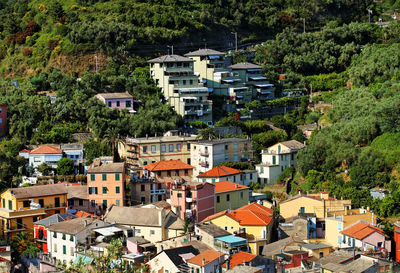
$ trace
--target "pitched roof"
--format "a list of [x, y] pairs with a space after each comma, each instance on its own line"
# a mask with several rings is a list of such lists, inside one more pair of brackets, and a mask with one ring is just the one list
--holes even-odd
[[159, 63], [176, 62], [193, 62], [193, 60], [189, 58], [178, 55], [166, 55], [162, 56], [149, 60], [148, 63]]
[[67, 196], [68, 199], [74, 199], [72, 198], [81, 199], [88, 199], [88, 193], [87, 186], [85, 185], [67, 186], [63, 185], [66, 187], [68, 193]]
[[302, 143], [296, 140], [288, 140], [290, 141], [278, 142], [281, 144], [293, 150], [297, 149], [301, 149], [305, 147], [306, 146]]
[[121, 162], [123, 163], [113, 163], [103, 164], [99, 166], [90, 166], [87, 172], [88, 173], [123, 173], [125, 168], [125, 163]]
[[201, 222], [203, 223], [224, 215], [226, 215], [236, 221], [241, 225], [250, 226], [262, 226], [269, 225], [272, 220], [273, 211], [270, 209], [256, 203], [252, 203], [236, 210], [231, 210], [233, 211], [226, 210], [207, 217]]
[[48, 145], [43, 145], [30, 151], [30, 154], [62, 154], [62, 150], [58, 148]]
[[68, 234], [76, 234], [83, 230], [87, 228], [90, 224], [95, 223], [95, 221], [100, 221], [100, 220], [89, 218], [77, 218], [70, 220], [52, 224], [52, 225], [48, 226], [48, 229], [52, 231], [57, 232]]
[[188, 57], [193, 56], [200, 56], [219, 55], [225, 55], [225, 53], [211, 49], [200, 49], [195, 51], [194, 51], [184, 54], [184, 55]]
[[203, 266], [209, 264], [209, 263], [214, 261], [222, 256], [223, 258], [224, 254], [223, 253], [213, 250], [207, 250], [190, 259], [186, 262], [200, 266]]
[[67, 194], [67, 190], [64, 185], [60, 184], [49, 184], [45, 185], [39, 185], [26, 187], [16, 188], [12, 188], [8, 189], [15, 197], [16, 198], [26, 198], [37, 197], [55, 195], [63, 194]]
[[117, 92], [115, 93], [99, 93], [95, 96], [99, 96], [104, 98], [105, 99], [116, 99], [129, 98], [133, 98], [133, 96], [126, 92]]
[[[238, 265], [243, 264], [243, 262], [249, 262], [256, 258], [258, 256], [253, 254], [241, 251], [238, 252], [231, 257], [230, 264], [231, 268], [233, 268]], [[221, 266], [225, 268], [226, 268], [226, 263]]]
[[355, 223], [344, 229], [341, 233], [347, 236], [361, 240], [370, 235], [376, 232], [382, 235], [386, 235], [385, 234], [382, 229], [379, 228], [371, 225], [366, 222], [360, 220]]
[[260, 66], [252, 63], [246, 62], [241, 62], [230, 66], [231, 69], [259, 69], [263, 67]]
[[223, 181], [219, 182], [212, 183], [215, 187], [215, 192], [216, 194], [219, 193], [227, 192], [239, 190], [248, 189], [248, 187], [246, 186], [231, 182], [227, 181]]
[[211, 223], [200, 223], [196, 225], [196, 228], [203, 230], [206, 233], [214, 237], [217, 237], [229, 235], [231, 234], [227, 231], [226, 231], [218, 226]]
[[281, 253], [281, 250], [292, 244], [304, 244], [304, 243], [300, 238], [291, 236], [281, 240], [265, 245], [264, 245], [262, 253], [263, 256], [268, 256], [266, 257], [276, 254]]
[[67, 213], [65, 214], [55, 214], [33, 223], [35, 224], [43, 226], [47, 226], [56, 223], [77, 218], [78, 217], [72, 214]]
[[83, 211], [76, 211], [78, 212], [74, 213], [74, 215], [80, 218], [87, 218], [100, 219], [100, 216], [97, 216], [93, 214]]
[[30, 153], [31, 151], [27, 149], [22, 149], [24, 150], [19, 151], [19, 153]]
[[301, 247], [306, 249], [313, 250], [328, 248], [331, 248], [331, 246], [329, 245], [317, 242], [318, 243], [309, 243], [301, 245]]
[[242, 173], [243, 171], [236, 169], [224, 166], [217, 166], [204, 173], [198, 175], [198, 177], [221, 177], [228, 176], [236, 174]]
[[178, 267], [182, 264], [186, 263], [185, 262], [181, 256], [182, 254], [186, 254], [191, 253], [195, 255], [196, 255], [199, 253], [197, 249], [195, 249], [192, 245], [189, 245], [185, 246], [167, 249], [163, 251], [174, 264]]
[[182, 160], [164, 160], [156, 162], [144, 166], [143, 169], [151, 171], [157, 171], [176, 170], [189, 169], [193, 169], [194, 167], [181, 161]]

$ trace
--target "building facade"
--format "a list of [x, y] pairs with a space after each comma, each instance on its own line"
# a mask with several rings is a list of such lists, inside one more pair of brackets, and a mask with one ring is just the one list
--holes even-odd
[[215, 211], [218, 212], [230, 209], [237, 209], [246, 205], [249, 203], [249, 188], [246, 186], [227, 181], [222, 181], [220, 182], [216, 182], [212, 184], [215, 186]]
[[127, 93], [100, 93], [96, 95], [97, 100], [98, 99], [111, 109], [117, 108], [117, 109], [121, 110], [125, 109], [129, 111], [129, 113], [134, 114], [132, 113], [136, 112], [133, 107], [133, 96], [126, 92]]
[[218, 164], [226, 161], [241, 162], [248, 162], [252, 157], [252, 150], [251, 141], [247, 139], [237, 138], [226, 138], [222, 139], [204, 140], [199, 140], [190, 142], [190, 146], [191, 160], [193, 166], [195, 166], [194, 173], [196, 176], [200, 174], [208, 171], [215, 167]]
[[131, 196], [131, 205], [146, 204], [153, 203], [159, 201], [165, 200], [166, 198], [167, 191], [165, 187], [162, 183], [157, 181], [155, 178], [145, 177], [140, 178], [136, 176], [131, 176], [130, 184]]
[[120, 206], [124, 206], [125, 202], [125, 184], [126, 180], [125, 171], [125, 163], [109, 163], [107, 164], [102, 164], [98, 166], [93, 165], [88, 169], [87, 180], [88, 194], [90, 205], [90, 211], [95, 212], [93, 211], [99, 212], [104, 210], [111, 205]]

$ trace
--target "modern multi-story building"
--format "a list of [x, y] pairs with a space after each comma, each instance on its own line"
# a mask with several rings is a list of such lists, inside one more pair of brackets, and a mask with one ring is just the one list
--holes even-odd
[[101, 101], [107, 106], [111, 109], [117, 108], [120, 110], [127, 109], [130, 113], [134, 113], [136, 112], [133, 107], [133, 96], [126, 92], [124, 93], [100, 93], [96, 95], [96, 99], [97, 98]]
[[9, 188], [1, 194], [0, 222], [1, 236], [10, 238], [22, 231], [33, 233], [33, 223], [41, 219], [55, 214], [67, 212], [67, 191], [64, 185], [58, 184], [53, 184], [49, 185], [44, 185], [16, 188]]
[[125, 184], [126, 180], [125, 171], [125, 163], [109, 163], [107, 164], [102, 164], [97, 166], [93, 165], [88, 169], [87, 182], [90, 205], [90, 211], [94, 211], [99, 212], [103, 210], [112, 205], [120, 206], [124, 206], [125, 202]]
[[170, 193], [171, 205], [181, 219], [190, 218], [196, 223], [201, 221], [205, 218], [215, 213], [215, 200], [214, 202], [215, 186], [209, 183], [191, 182], [181, 184], [172, 184], [171, 186]]
[[7, 124], [7, 107], [4, 105], [0, 105], [0, 137], [1, 137], [5, 136], [6, 132]]
[[127, 137], [125, 141], [118, 144], [118, 152], [121, 158], [125, 159], [130, 170], [139, 170], [144, 166], [158, 161], [167, 160], [180, 160], [190, 165], [190, 146], [189, 141], [195, 140], [196, 137], [175, 134], [175, 135], [134, 138]]
[[200, 174], [208, 171], [215, 167], [218, 164], [226, 161], [241, 162], [248, 162], [252, 157], [252, 153], [251, 142], [249, 139], [235, 138], [223, 138], [225, 139], [201, 140], [191, 141], [190, 144], [191, 161], [193, 166], [195, 166], [194, 173], [196, 176]]
[[175, 111], [183, 117], [185, 121], [203, 121], [208, 124], [212, 124], [212, 101], [208, 100], [209, 92], [208, 88], [201, 83], [199, 83], [199, 76], [194, 74], [194, 61], [189, 58], [177, 55], [166, 55], [148, 61], [150, 68], [151, 77], [155, 80], [156, 85], [161, 88], [165, 98]]
[[288, 141], [280, 142], [271, 146], [266, 150], [262, 150], [261, 155], [262, 155], [261, 164], [256, 165], [256, 169], [258, 173], [258, 178], [260, 183], [267, 184], [274, 183], [281, 173], [287, 168], [293, 166], [297, 166], [297, 159], [296, 157], [299, 150], [303, 149], [306, 146], [300, 142], [296, 140], [290, 140]]
[[153, 203], [159, 201], [165, 200], [167, 192], [166, 187], [162, 183], [157, 181], [155, 178], [131, 176], [130, 183], [129, 181], [130, 186], [131, 196], [131, 205], [146, 204]]

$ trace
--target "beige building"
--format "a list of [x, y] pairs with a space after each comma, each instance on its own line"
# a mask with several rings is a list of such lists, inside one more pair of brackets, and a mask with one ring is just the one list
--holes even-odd
[[164, 240], [181, 235], [184, 231], [183, 222], [176, 214], [169, 210], [156, 208], [134, 207], [120, 207], [114, 206], [105, 216], [105, 222], [114, 223], [134, 229], [135, 236], [141, 236], [152, 243]]
[[154, 80], [157, 86], [161, 88], [165, 98], [175, 111], [183, 117], [185, 121], [203, 121], [208, 124], [212, 124], [212, 101], [208, 100], [209, 92], [208, 88], [201, 83], [199, 83], [199, 76], [194, 73], [194, 61], [189, 58], [177, 55], [166, 55], [147, 61], [150, 65], [150, 70], [151, 76]]
[[252, 159], [252, 151], [251, 140], [247, 139], [237, 138], [223, 138], [225, 139], [202, 140], [192, 141], [188, 143], [190, 143], [191, 163], [192, 166], [195, 166], [194, 173], [196, 176], [200, 174], [208, 171], [215, 167], [218, 164], [226, 161], [241, 162], [246, 162]]
[[196, 137], [175, 134], [172, 135], [137, 138], [133, 138], [127, 137], [125, 141], [118, 144], [118, 151], [121, 158], [125, 159], [130, 170], [137, 170], [144, 166], [158, 161], [167, 160], [180, 160], [190, 165], [190, 146], [189, 141], [194, 141]]
[[328, 212], [339, 211], [345, 211], [346, 208], [351, 210], [351, 200], [339, 200], [335, 198], [329, 196], [329, 192], [320, 192], [320, 193], [304, 195], [300, 194], [280, 203], [280, 213], [282, 217], [286, 219], [294, 217], [298, 215], [298, 213], [315, 213], [317, 218], [324, 218]]

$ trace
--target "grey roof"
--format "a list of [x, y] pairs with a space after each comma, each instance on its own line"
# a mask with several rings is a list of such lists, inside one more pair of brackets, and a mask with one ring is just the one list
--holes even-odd
[[196, 225], [196, 227], [200, 229], [210, 235], [214, 237], [214, 238], [217, 237], [223, 236], [230, 235], [230, 233], [220, 228], [220, 227], [210, 223], [211, 224], [205, 223], [201, 223]]
[[225, 53], [211, 49], [198, 49], [200, 50], [193, 51], [185, 54], [185, 56], [189, 57], [190, 56], [201, 56], [220, 55], [225, 55]]
[[126, 92], [116, 92], [114, 93], [99, 93], [95, 96], [100, 96], [104, 98], [105, 99], [116, 99], [129, 98], [133, 98], [133, 96]]
[[176, 62], [193, 62], [193, 60], [189, 58], [178, 55], [163, 55], [165, 56], [160, 56], [160, 57], [149, 60], [148, 63], [159, 63]]
[[353, 253], [349, 251], [342, 250], [338, 250], [324, 257], [321, 258], [316, 262], [322, 265], [327, 265], [325, 264], [331, 263], [338, 264], [353, 258]]
[[[358, 273], [362, 273], [371, 268], [375, 266], [376, 267], [378, 267], [378, 264], [371, 260], [368, 260], [359, 258], [345, 265], [344, 265], [342, 270], [345, 272]], [[377, 272], [375, 271], [370, 271], [373, 272]]]
[[315, 123], [311, 123], [313, 124], [299, 125], [296, 127], [298, 128], [304, 132], [304, 131], [311, 130], [311, 131], [316, 129], [317, 128], [317, 124]]
[[99, 166], [90, 166], [90, 167], [87, 172], [88, 173], [123, 173], [124, 171], [125, 163], [110, 163], [106, 164], [103, 164]]
[[67, 190], [63, 184], [48, 184], [46, 185], [41, 185], [25, 187], [17, 188], [10, 188], [9, 191], [17, 198], [28, 198], [46, 196], [63, 194], [67, 194]]
[[285, 248], [289, 245], [294, 244], [304, 244], [304, 243], [300, 238], [296, 237], [288, 237], [284, 239], [282, 239], [264, 246], [262, 253], [263, 256], [271, 256], [277, 253], [281, 253], [281, 249]]
[[331, 248], [331, 246], [326, 244], [320, 243], [307, 243], [309, 244], [305, 244], [301, 245], [301, 247], [306, 249], [313, 250], [321, 249], [326, 248]]
[[228, 273], [253, 273], [262, 272], [262, 269], [258, 267], [255, 267], [243, 265], [238, 265], [233, 268], [225, 272]]
[[67, 199], [88, 199], [88, 193], [87, 186], [81, 185], [79, 186], [66, 186], [68, 192], [67, 197]]
[[89, 218], [76, 218], [71, 220], [57, 223], [51, 225], [47, 228], [51, 231], [74, 235], [80, 232], [85, 229], [90, 225], [95, 223], [96, 222], [101, 222], [100, 220]]
[[74, 219], [78, 217], [72, 214], [66, 213], [64, 214], [55, 214], [33, 223], [35, 224], [43, 226], [47, 226], [55, 223], [62, 222], [66, 220]]
[[305, 147], [306, 146], [302, 143], [296, 140], [288, 140], [290, 141], [278, 142], [283, 145], [284, 145], [293, 150], [297, 149], [301, 149]]
[[250, 141], [249, 139], [239, 138], [224, 138], [220, 139], [204, 140], [189, 141], [191, 142], [189, 143], [198, 144], [208, 144], [212, 145], [217, 144], [231, 143], [236, 142], [246, 142]]
[[83, 143], [65, 143], [67, 144], [62, 144], [60, 145], [60, 149], [64, 150], [62, 151], [77, 150], [83, 150], [84, 148], [84, 147]]
[[127, 240], [138, 245], [150, 243], [151, 242], [147, 240], [142, 237], [134, 236], [136, 237], [131, 237], [127, 238]]
[[201, 241], [195, 240], [191, 240], [193, 241], [189, 241], [185, 242], [185, 244], [193, 246], [196, 249], [201, 253], [207, 250], [215, 250], [209, 246]]
[[169, 229], [179, 230], [183, 230], [184, 228], [184, 221], [177, 216], [174, 212], [170, 211], [169, 211], [166, 217], [165, 227]]
[[263, 67], [252, 63], [246, 62], [240, 62], [242, 63], [238, 63], [230, 66], [230, 68], [234, 70], [236, 69], [240, 70], [238, 69], [259, 69]]

